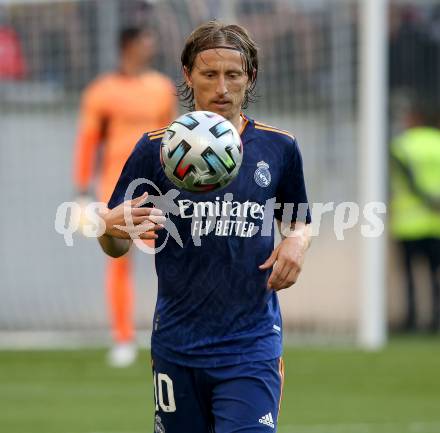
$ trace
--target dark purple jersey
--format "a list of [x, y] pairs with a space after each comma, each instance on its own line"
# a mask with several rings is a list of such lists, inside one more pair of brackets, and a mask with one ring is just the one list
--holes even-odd
[[283, 216], [290, 221], [299, 220], [310, 223], [301, 156], [296, 140], [288, 133], [245, 118], [246, 123], [241, 135], [243, 146], [243, 160], [238, 176], [223, 190], [204, 193], [192, 193], [177, 189], [166, 177], [160, 162], [160, 145], [163, 132], [144, 134], [126, 163], [109, 203], [111, 209], [124, 201], [127, 189], [133, 180], [139, 179], [133, 198], [148, 190], [152, 203], [166, 212], [169, 219], [166, 230], [159, 231], [156, 245], [160, 250], [155, 257], [158, 280], [158, 293], [153, 325], [152, 352], [171, 362], [192, 367], [212, 367], [238, 364], [243, 362], [275, 359], [282, 353], [282, 324], [277, 294], [266, 287], [271, 270], [262, 271], [258, 268], [270, 255], [274, 247], [274, 218], [281, 220]]

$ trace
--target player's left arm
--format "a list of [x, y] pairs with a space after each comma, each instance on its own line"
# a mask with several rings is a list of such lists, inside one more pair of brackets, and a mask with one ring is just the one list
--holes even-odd
[[268, 281], [268, 288], [278, 291], [289, 287], [296, 282], [302, 269], [305, 258], [305, 254], [311, 243], [311, 232], [310, 225], [302, 222], [292, 223], [290, 227], [284, 228], [281, 227], [282, 223], [277, 219], [278, 226], [282, 237], [281, 243], [277, 246], [269, 257], [259, 268], [265, 270], [274, 267]]
[[163, 86], [163, 92], [161, 100], [161, 119], [160, 123], [164, 125], [169, 125], [175, 120], [178, 115], [178, 106], [177, 91], [175, 86], [171, 80], [167, 79], [166, 80]]
[[[286, 139], [286, 135], [279, 137], [280, 143], [284, 145], [285, 153], [283, 157], [284, 165], [280, 183], [277, 189], [277, 203], [281, 205], [274, 213], [279, 226], [282, 239], [281, 243], [275, 248], [267, 260], [260, 266], [260, 270], [265, 270], [273, 268], [268, 280], [268, 288], [278, 291], [287, 288], [296, 282], [302, 268], [307, 250], [311, 242], [311, 217], [308, 202], [303, 171], [303, 165], [301, 153], [295, 138]], [[290, 208], [293, 212], [288, 214]]]
[[79, 115], [79, 123], [75, 146], [73, 171], [74, 179], [74, 183], [80, 197], [84, 197], [88, 195], [90, 186], [95, 173], [95, 164], [99, 146], [103, 138], [103, 126], [105, 121], [106, 115], [103, 108], [103, 93], [105, 89], [100, 81], [96, 81], [87, 87], [82, 97]]

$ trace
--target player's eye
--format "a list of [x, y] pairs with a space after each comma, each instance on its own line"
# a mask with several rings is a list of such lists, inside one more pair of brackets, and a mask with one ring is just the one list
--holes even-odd
[[228, 77], [232, 79], [236, 79], [240, 77], [241, 75], [240, 73], [236, 72], [230, 72], [228, 75]]

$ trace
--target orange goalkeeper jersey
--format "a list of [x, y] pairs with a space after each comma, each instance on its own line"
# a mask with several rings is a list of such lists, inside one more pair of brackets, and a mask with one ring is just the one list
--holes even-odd
[[[80, 113], [79, 130], [75, 146], [74, 179], [76, 187], [81, 191], [89, 189], [92, 180], [97, 174], [97, 195], [100, 201], [108, 202], [124, 165], [130, 154], [132, 149], [144, 132], [161, 128], [170, 123], [176, 117], [177, 105], [175, 88], [171, 80], [162, 74], [154, 71], [150, 71], [138, 76], [127, 76], [120, 73], [110, 73], [98, 78], [87, 87], [82, 98]], [[102, 143], [102, 153], [99, 167], [96, 167], [97, 153]]]

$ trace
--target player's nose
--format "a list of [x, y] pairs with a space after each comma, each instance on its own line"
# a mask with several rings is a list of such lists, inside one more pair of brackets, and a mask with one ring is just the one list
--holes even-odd
[[220, 75], [217, 81], [216, 90], [217, 95], [219, 96], [223, 96], [227, 94], [228, 92], [226, 85], [226, 82], [224, 77]]

